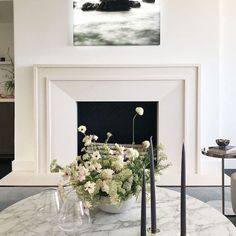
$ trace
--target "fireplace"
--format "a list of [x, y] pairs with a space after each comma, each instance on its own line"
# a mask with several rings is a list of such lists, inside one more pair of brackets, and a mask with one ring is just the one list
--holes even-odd
[[[171, 180], [173, 173], [179, 174], [180, 166], [181, 147], [184, 140], [186, 146], [187, 166], [188, 174], [195, 174], [199, 172], [200, 162], [199, 127], [198, 128], [199, 114], [199, 67], [194, 65], [177, 65], [173, 66], [165, 65], [161, 66], [157, 65], [107, 65], [96, 65], [92, 66], [80, 65], [40, 65], [35, 67], [35, 119], [36, 149], [34, 162], [27, 165], [27, 171], [31, 171], [36, 174], [49, 174], [49, 166], [54, 157], [63, 165], [73, 161], [78, 154], [78, 131], [77, 133], [79, 114], [78, 106], [82, 105], [86, 107], [86, 103], [106, 102], [107, 105], [113, 102], [120, 104], [129, 102], [135, 106], [140, 102], [154, 104], [157, 108], [157, 118], [156, 127], [150, 129], [155, 130], [154, 134], [150, 133], [146, 136], [153, 135], [155, 138], [155, 142], [163, 143], [169, 160], [173, 165], [165, 173], [165, 178]], [[25, 163], [15, 160], [13, 167], [13, 171], [24, 171]], [[120, 133], [113, 138], [115, 142], [123, 142], [123, 140], [119, 140]], [[87, 126], [89, 131], [91, 125], [85, 124], [87, 119], [79, 121]], [[122, 118], [121, 113], [117, 117]], [[140, 119], [137, 119], [137, 126]], [[139, 142], [144, 138], [140, 138]]]
[[[152, 135], [153, 139], [153, 143], [157, 145], [158, 123], [158, 102], [142, 102], [138, 101], [134, 102], [133, 101], [117, 102], [105, 102], [98, 101], [94, 102], [77, 102], [78, 120], [78, 127], [81, 125], [86, 125], [87, 129], [88, 129], [87, 134], [95, 134], [99, 137], [98, 141], [103, 142], [106, 138], [106, 133], [111, 132], [113, 136], [110, 138], [110, 142], [122, 144], [130, 144], [134, 141], [132, 140], [133, 132], [133, 118], [136, 113], [135, 111], [136, 107], [142, 107], [144, 110], [144, 114], [141, 116], [137, 116], [135, 120], [135, 131], [134, 136], [136, 144], [141, 144], [145, 140], [149, 140]], [[80, 151], [83, 146], [82, 143], [83, 135], [80, 133], [78, 133], [78, 154], [80, 154]]]

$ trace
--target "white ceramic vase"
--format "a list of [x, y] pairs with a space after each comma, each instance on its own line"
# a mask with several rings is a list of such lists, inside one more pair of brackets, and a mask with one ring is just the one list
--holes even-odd
[[134, 196], [130, 198], [123, 202], [122, 203], [120, 207], [117, 206], [112, 204], [102, 204], [98, 206], [99, 209], [105, 212], [110, 213], [114, 213], [116, 214], [123, 213], [129, 210], [134, 205], [136, 201], [136, 197]]

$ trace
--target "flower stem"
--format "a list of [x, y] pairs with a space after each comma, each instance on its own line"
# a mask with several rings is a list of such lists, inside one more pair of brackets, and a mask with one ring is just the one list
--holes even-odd
[[137, 115], [137, 113], [136, 113], [133, 118], [133, 133], [132, 140], [132, 144], [135, 144], [135, 119]]

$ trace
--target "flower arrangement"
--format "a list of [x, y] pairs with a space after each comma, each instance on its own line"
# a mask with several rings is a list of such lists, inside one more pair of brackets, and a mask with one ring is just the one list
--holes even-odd
[[[133, 196], [138, 196], [141, 190], [142, 182], [143, 168], [146, 168], [146, 174], [147, 182], [149, 182], [149, 169], [148, 167], [150, 163], [149, 152], [150, 141], [145, 141], [140, 145], [128, 145], [110, 144], [109, 140], [112, 134], [108, 131], [106, 140], [102, 143], [97, 143], [98, 137], [95, 135], [86, 135], [87, 127], [82, 125], [77, 130], [84, 135], [83, 142], [84, 146], [81, 150], [82, 154], [76, 158], [74, 162], [64, 168], [58, 165], [56, 160], [53, 160], [50, 167], [51, 172], [62, 172], [65, 182], [72, 186], [80, 197], [84, 200], [85, 207], [89, 208], [93, 208], [103, 203], [114, 204], [112, 205], [120, 206], [122, 202], [127, 200]], [[158, 158], [156, 172], [159, 175], [163, 169], [167, 168], [170, 164], [165, 162], [167, 158], [163, 150], [163, 146], [158, 147]]]

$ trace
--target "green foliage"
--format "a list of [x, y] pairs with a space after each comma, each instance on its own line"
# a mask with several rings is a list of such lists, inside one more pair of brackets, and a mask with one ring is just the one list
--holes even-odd
[[6, 81], [4, 85], [5, 89], [8, 94], [13, 94], [14, 93], [15, 85], [14, 79], [11, 80], [7, 81]]

